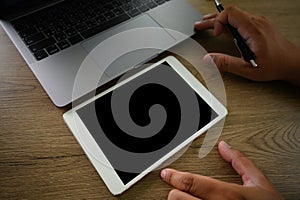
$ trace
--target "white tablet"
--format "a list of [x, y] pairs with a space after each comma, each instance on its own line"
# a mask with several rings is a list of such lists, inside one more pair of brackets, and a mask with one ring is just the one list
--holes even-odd
[[123, 192], [147, 174], [158, 167], [164, 162], [226, 116], [227, 110], [175, 57], [168, 57], [154, 64], [119, 82], [114, 86], [91, 99], [75, 107], [63, 115], [65, 121], [97, 171], [113, 195], [117, 195]]

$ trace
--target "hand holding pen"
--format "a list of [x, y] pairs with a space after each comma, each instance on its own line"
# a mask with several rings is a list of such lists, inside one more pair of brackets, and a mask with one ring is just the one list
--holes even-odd
[[[264, 17], [256, 16], [241, 10], [236, 7], [229, 6], [222, 11], [220, 7], [219, 9], [223, 12], [206, 15], [203, 17], [203, 21], [195, 23], [195, 29], [199, 31], [203, 31], [207, 29], [214, 29], [214, 35], [219, 36], [230, 25], [229, 29], [233, 29], [240, 35], [247, 46], [250, 50], [247, 54], [251, 55], [250, 51], [253, 52], [252, 58], [258, 65], [258, 67], [253, 67], [248, 57], [242, 54], [243, 58], [228, 55], [220, 53], [210, 53], [203, 58], [208, 62], [212, 59], [221, 71], [226, 71], [252, 80], [259, 81], [283, 80], [295, 83], [300, 85], [299, 73], [300, 69], [299, 65], [300, 61], [300, 49], [288, 41], [274, 26], [271, 22]], [[235, 33], [232, 33], [234, 38], [236, 38]]]
[[[246, 42], [243, 37], [239, 34], [238, 30], [231, 25], [229, 24], [227, 25], [229, 30], [233, 36], [235, 45], [236, 45], [242, 56], [245, 60], [246, 61], [250, 62], [253, 67], [257, 67], [258, 66], [255, 61], [256, 56], [255, 55], [251, 50], [246, 43]], [[218, 0], [214, 0], [216, 7], [220, 13], [224, 11], [224, 7], [223, 6]]]

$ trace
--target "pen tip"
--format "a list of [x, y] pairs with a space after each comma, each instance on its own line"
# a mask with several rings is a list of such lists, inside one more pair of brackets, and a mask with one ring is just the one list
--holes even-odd
[[256, 68], [257, 67], [258, 67], [257, 63], [253, 60], [250, 60], [251, 65]]
[[214, 0], [215, 4], [218, 5], [221, 3], [217, 0]]

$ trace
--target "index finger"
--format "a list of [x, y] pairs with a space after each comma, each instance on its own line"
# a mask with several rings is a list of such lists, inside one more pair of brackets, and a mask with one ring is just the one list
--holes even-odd
[[215, 34], [218, 35], [222, 30], [224, 25], [229, 24], [238, 30], [238, 31], [246, 41], [250, 36], [250, 35], [257, 34], [257, 30], [255, 26], [252, 22], [253, 16], [246, 12], [245, 12], [234, 6], [230, 6], [226, 8], [220, 14], [216, 16], [215, 29]]
[[179, 190], [189, 193], [197, 197], [199, 197], [205, 199], [209, 199], [222, 193], [222, 188], [224, 188], [224, 184], [226, 185], [227, 183], [216, 180], [209, 177], [193, 174], [185, 172], [180, 172], [176, 170], [170, 169], [165, 169], [161, 171], [161, 176], [163, 180]]
[[236, 171], [242, 178], [244, 183], [244, 186], [251, 186], [255, 185], [270, 190], [274, 190], [273, 186], [260, 170], [242, 153], [240, 151], [230, 148], [228, 144], [223, 141], [221, 141], [218, 146], [219, 150], [220, 153], [223, 158], [223, 159], [232, 164], [233, 167]]

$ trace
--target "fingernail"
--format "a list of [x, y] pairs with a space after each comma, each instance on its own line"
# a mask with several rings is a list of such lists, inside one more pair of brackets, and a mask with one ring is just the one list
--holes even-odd
[[160, 174], [161, 177], [164, 181], [165, 179], [167, 174], [167, 170], [162, 170]]
[[202, 23], [200, 21], [196, 21], [194, 24], [194, 25], [198, 25]]
[[203, 61], [208, 64], [210, 64], [214, 63], [214, 56], [208, 54], [203, 57]]
[[209, 18], [211, 15], [212, 14], [207, 14], [203, 16], [203, 19]]
[[219, 142], [222, 144], [220, 145], [222, 145], [227, 149], [231, 149], [231, 146], [227, 143], [224, 141]]

